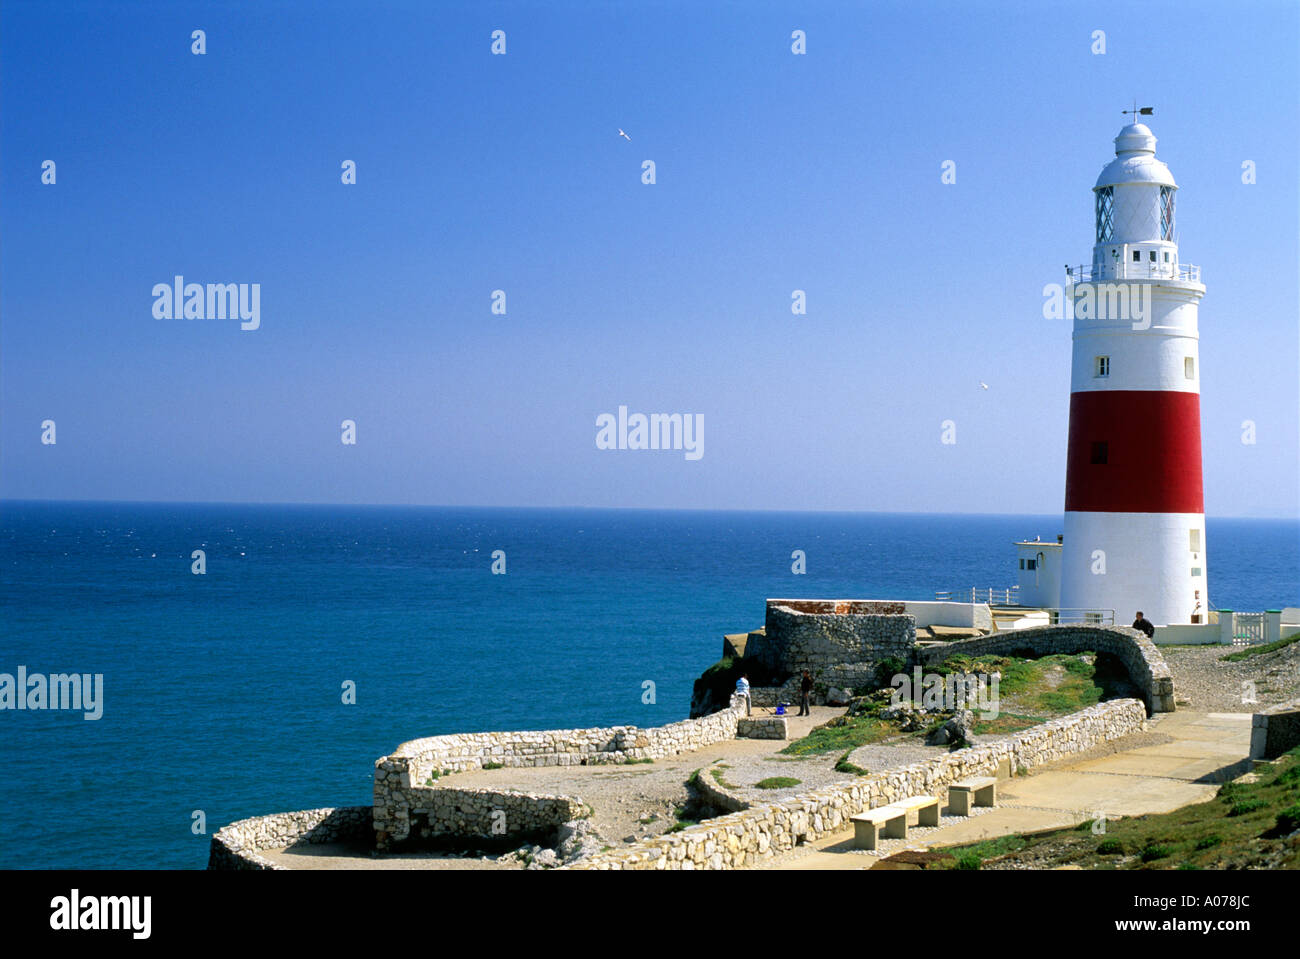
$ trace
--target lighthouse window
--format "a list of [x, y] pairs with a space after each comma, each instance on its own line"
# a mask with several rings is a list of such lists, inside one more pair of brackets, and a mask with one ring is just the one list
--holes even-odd
[[1104, 465], [1108, 463], [1108, 443], [1104, 441], [1100, 442], [1093, 442], [1091, 445], [1091, 464]]
[[1189, 551], [1196, 553], [1200, 552], [1200, 529], [1193, 529], [1189, 531]]
[[1113, 187], [1105, 187], [1096, 191], [1096, 243], [1102, 243], [1112, 240], [1114, 235], [1111, 219], [1113, 210]]
[[1166, 250], [1163, 255], [1163, 261], [1166, 263], [1170, 262], [1170, 253]]
[[1024, 558], [1020, 558], [1019, 563], [1019, 568], [1023, 571], [1026, 567], [1026, 561]]
[[1161, 223], [1161, 240], [1173, 241], [1174, 225], [1174, 212], [1175, 202], [1174, 198], [1175, 188], [1162, 185], [1160, 195]]
[[1141, 250], [1133, 250], [1133, 258], [1134, 262], [1140, 262], [1140, 258]]
[[1157, 262], [1157, 252], [1153, 250], [1149, 254], [1149, 262]]
[[1195, 379], [1195, 362], [1193, 357], [1185, 357], [1184, 364], [1185, 378], [1190, 379]]
[[1025, 568], [1028, 570], [1036, 570], [1036, 559], [1029, 559], [1024, 561], [1025, 563]]
[[1095, 376], [1100, 377], [1105, 377], [1109, 375], [1109, 356], [1097, 356], [1095, 359]]

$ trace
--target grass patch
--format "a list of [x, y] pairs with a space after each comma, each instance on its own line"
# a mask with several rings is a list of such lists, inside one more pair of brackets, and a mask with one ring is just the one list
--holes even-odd
[[654, 758], [636, 758], [634, 759], [626, 759], [622, 765], [647, 764], [654, 764]]
[[973, 735], [1007, 735], [1030, 728], [1045, 721], [1045, 717], [1028, 716], [1009, 713], [1000, 713], [996, 719], [980, 719], [977, 711], [976, 720], [972, 728]]
[[485, 770], [494, 770], [504, 768], [504, 764], [495, 762], [488, 762], [483, 764], [481, 768]]
[[837, 761], [834, 767], [835, 771], [857, 776], [870, 775], [870, 770], [858, 766], [848, 760], [852, 750], [847, 750], [843, 754]]
[[980, 869], [983, 862], [1023, 849], [1026, 843], [1024, 837], [1014, 834], [959, 847], [953, 849], [954, 859], [938, 864], [940, 868], [969, 869]]
[[762, 789], [777, 789], [790, 788], [802, 784], [802, 780], [797, 779], [790, 777], [768, 777], [756, 783], [756, 787]]
[[1124, 850], [1123, 844], [1119, 841], [1114, 839], [1106, 839], [1097, 844], [1096, 850], [1097, 854], [1105, 856], [1122, 854]]
[[871, 716], [840, 716], [816, 727], [806, 736], [789, 744], [781, 750], [782, 754], [799, 756], [849, 751], [859, 746], [879, 741], [897, 733], [897, 728], [885, 721]]
[[1267, 644], [1248, 647], [1242, 650], [1222, 656], [1220, 660], [1226, 662], [1239, 662], [1255, 656], [1273, 652], [1300, 641], [1300, 631], [1289, 636]]
[[710, 770], [710, 774], [720, 786], [726, 789], [738, 789], [739, 787], [725, 780], [723, 775], [723, 771], [732, 767], [724, 764], [719, 765]]

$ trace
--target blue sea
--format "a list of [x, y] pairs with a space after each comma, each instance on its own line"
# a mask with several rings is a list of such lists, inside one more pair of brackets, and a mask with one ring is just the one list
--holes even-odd
[[[1014, 540], [1059, 532], [1061, 517], [1011, 516], [8, 502], [0, 505], [0, 672], [104, 674], [104, 711], [98, 722], [60, 710], [0, 712], [4, 763], [0, 786], [0, 868], [204, 868], [211, 832], [238, 818], [294, 809], [370, 803], [373, 761], [407, 739], [455, 731], [667, 723], [687, 716], [692, 680], [720, 656], [721, 634], [761, 626], [767, 596], [933, 599], [935, 589], [1013, 584]], [[1207, 523], [1212, 599], [1220, 607], [1255, 609], [1300, 603], [1300, 524], [1294, 521], [1209, 519]], [[493, 550], [505, 551], [506, 575], [491, 574]], [[790, 572], [795, 549], [806, 551], [806, 575]], [[206, 574], [190, 572], [195, 549], [206, 551]], [[642, 702], [645, 681], [654, 682], [654, 703]], [[355, 683], [355, 704], [343, 702], [347, 683]]]

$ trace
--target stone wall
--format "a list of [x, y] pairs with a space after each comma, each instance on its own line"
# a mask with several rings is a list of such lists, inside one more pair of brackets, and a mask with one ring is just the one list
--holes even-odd
[[208, 868], [214, 870], [264, 870], [283, 869], [258, 854], [261, 850], [281, 848], [298, 843], [320, 843], [371, 838], [373, 811], [370, 806], [354, 806], [297, 811], [245, 819], [229, 824], [212, 836]]
[[909, 660], [916, 637], [915, 618], [903, 612], [904, 604], [841, 600], [774, 600], [767, 601], [764, 633], [751, 633], [746, 646], [746, 660], [756, 660], [778, 675], [787, 676], [808, 669], [819, 682], [837, 685], [869, 683], [879, 660], [890, 657]]
[[766, 717], [749, 717], [738, 719], [736, 738], [784, 740], [788, 738], [787, 723], [787, 716], [768, 716]]
[[[807, 792], [786, 801], [745, 808], [677, 832], [648, 839], [628, 848], [597, 854], [567, 868], [580, 869], [725, 869], [752, 866], [797, 846], [851, 828], [850, 816], [912, 795], [944, 795], [950, 783], [970, 776], [996, 775], [1001, 763], [1022, 772], [1143, 729], [1147, 711], [1138, 699], [1108, 701], [1032, 728], [995, 743], [962, 749], [896, 770]], [[707, 768], [697, 777], [701, 793], [721, 807], [730, 794], [707, 781]]]
[[1300, 698], [1261, 710], [1253, 715], [1250, 759], [1273, 759], [1300, 745]]
[[1009, 655], [1018, 650], [1030, 650], [1037, 656], [1095, 651], [1113, 654], [1124, 664], [1133, 683], [1141, 690], [1149, 712], [1173, 712], [1175, 708], [1173, 680], [1167, 665], [1156, 646], [1140, 631], [1127, 627], [1080, 625], [1059, 625], [1012, 630], [978, 638], [950, 643], [921, 650], [917, 655], [923, 665], [941, 662], [954, 655]]
[[[454, 734], [409, 741], [375, 762], [374, 791], [374, 829], [378, 849], [410, 837], [412, 813], [434, 817], [428, 829], [434, 833], [443, 820], [438, 812], [443, 800], [429, 794], [454, 788], [454, 784], [429, 781], [432, 774], [479, 769], [491, 762], [505, 767], [581, 765], [625, 762], [632, 759], [657, 759], [735, 738], [738, 720], [745, 715], [744, 703], [733, 696], [729, 707], [706, 716], [643, 730], [634, 726], [582, 729]], [[531, 815], [541, 821], [552, 813], [536, 807]], [[476, 813], [464, 813], [467, 822], [480, 822]], [[526, 796], [521, 793], [501, 793], [497, 796]], [[476, 810], [480, 808], [476, 800], [469, 805]], [[563, 800], [567, 797], [531, 797]]]
[[409, 838], [434, 841], [453, 838], [458, 846], [468, 842], [486, 847], [514, 848], [524, 842], [544, 840], [566, 821], [589, 818], [591, 810], [576, 797], [543, 795], [506, 790], [470, 789], [434, 785], [429, 787], [412, 787], [407, 794], [409, 804], [407, 835], [387, 837], [392, 841]]

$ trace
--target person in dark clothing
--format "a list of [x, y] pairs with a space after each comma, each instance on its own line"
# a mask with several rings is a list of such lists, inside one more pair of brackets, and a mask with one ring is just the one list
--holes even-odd
[[1137, 611], [1136, 618], [1131, 628], [1141, 630], [1149, 639], [1154, 637], [1155, 628], [1152, 623], [1146, 620], [1142, 611]]
[[799, 716], [810, 715], [810, 696], [814, 686], [813, 681], [808, 671], [803, 670], [800, 688], [801, 690], [801, 701]]

